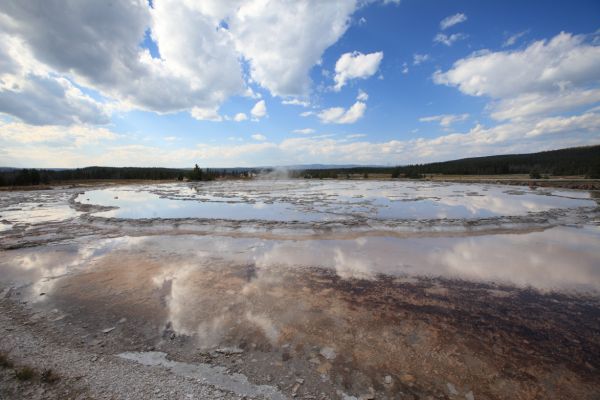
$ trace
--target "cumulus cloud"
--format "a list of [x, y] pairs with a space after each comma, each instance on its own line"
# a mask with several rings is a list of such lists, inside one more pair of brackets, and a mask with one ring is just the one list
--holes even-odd
[[584, 43], [584, 37], [562, 32], [549, 41], [543, 40], [537, 41], [523, 50], [477, 53], [469, 57], [456, 61], [451, 69], [445, 72], [438, 71], [433, 76], [435, 83], [458, 87], [461, 92], [475, 96], [505, 97], [534, 91], [555, 91], [566, 85], [579, 85], [596, 82], [600, 79], [600, 46]]
[[300, 114], [300, 116], [305, 117], [307, 117], [312, 115], [315, 113], [312, 111], [305, 111]]
[[438, 71], [433, 75], [434, 83], [457, 87], [463, 93], [474, 96], [486, 96], [492, 100], [487, 107], [491, 117], [497, 120], [520, 120], [567, 112], [583, 107], [597, 105], [600, 101], [600, 89], [597, 85], [600, 81], [600, 45], [592, 43], [586, 43], [585, 37], [562, 32], [549, 40], [540, 40], [521, 50], [492, 52], [484, 51], [456, 61], [451, 69], [445, 72]]
[[[4, 27], [11, 37], [21, 42], [39, 64], [43, 64], [53, 75], [70, 76], [80, 85], [96, 89], [107, 97], [116, 99], [126, 106], [164, 113], [192, 109], [214, 109], [229, 96], [243, 92], [244, 86], [238, 57], [231, 49], [233, 45], [229, 35], [215, 29], [212, 21], [192, 10], [182, 2], [167, 0], [156, 2], [152, 11], [144, 0], [117, 2], [108, 7], [103, 3], [58, 1], [50, 3], [26, 4], [20, 1], [7, 0], [0, 11], [3, 21], [12, 21]], [[139, 44], [149, 29], [160, 50], [161, 59], [153, 58], [147, 50], [140, 48]], [[204, 111], [197, 111], [195, 115], [205, 115]]]
[[[48, 88], [52, 77], [72, 79], [75, 87], [91, 88], [118, 103], [122, 109], [136, 108], [161, 113], [191, 111], [193, 116], [200, 119], [219, 120], [215, 110], [230, 96], [249, 94], [248, 82], [259, 85], [278, 96], [300, 96], [308, 94], [311, 83], [308, 73], [315, 64], [319, 63], [323, 52], [344, 34], [354, 11], [364, 4], [355, 0], [341, 0], [334, 2], [311, 0], [292, 2], [277, 0], [272, 1], [208, 0], [201, 2], [166, 0], [156, 1], [150, 9], [146, 0], [134, 0], [111, 3], [110, 8], [101, 2], [76, 2], [64, 0], [31, 4], [16, 0], [6, 0], [0, 11], [0, 67], [3, 74], [13, 74], [32, 87], [43, 82]], [[92, 104], [90, 99], [68, 97], [73, 92], [37, 91], [49, 95], [56, 93], [55, 99], [32, 98], [35, 90], [4, 90], [4, 94], [23, 104], [22, 109], [34, 110], [33, 104], [45, 104], [49, 110], [66, 97], [71, 108], [56, 108], [57, 120], [48, 119], [49, 113], [34, 117], [25, 111], [17, 116], [9, 106], [2, 110], [30, 122], [65, 124], [80, 121], [100, 123], [105, 121], [88, 121]], [[24, 59], [23, 54], [31, 54], [31, 64], [44, 72], [29, 80], [16, 58]], [[156, 57], [138, 44], [145, 38], [155, 43], [160, 56]], [[1, 48], [7, 44], [22, 47], [6, 55]], [[244, 76], [242, 64], [249, 65], [249, 76]]]
[[110, 120], [110, 106], [97, 101], [83, 92], [68, 79], [54, 74], [45, 66], [38, 62], [22, 40], [3, 32], [6, 27], [0, 22], [0, 112], [14, 116], [29, 124], [40, 125], [48, 124], [55, 125], [68, 125], [81, 123], [98, 124], [107, 124]]
[[376, 52], [368, 54], [364, 54], [354, 51], [356, 52], [346, 53], [342, 54], [336, 63], [334, 81], [335, 81], [334, 90], [339, 91], [349, 80], [356, 79], [365, 79], [370, 77], [376, 73], [383, 58], [383, 52]]
[[493, 119], [500, 120], [519, 119], [541, 115], [558, 113], [581, 107], [600, 103], [600, 88], [593, 89], [577, 89], [562, 91], [555, 93], [525, 93], [517, 96], [492, 103], [489, 107]]
[[12, 115], [30, 124], [39, 125], [106, 124], [110, 121], [108, 110], [105, 106], [86, 95], [66, 79], [60, 77], [56, 78], [48, 76], [26, 75], [16, 88], [0, 86], [0, 112]]
[[421, 122], [439, 122], [440, 126], [445, 128], [449, 128], [453, 123], [463, 121], [469, 118], [469, 114], [466, 113], [458, 115], [452, 114], [447, 114], [423, 117], [418, 120]]
[[[11, 165], [35, 167], [53, 167], [60, 159], [60, 166], [69, 167], [109, 164], [119, 166], [189, 166], [200, 160], [203, 165], [214, 167], [225, 165], [288, 165], [292, 163], [325, 163], [404, 164], [418, 162], [437, 161], [462, 157], [537, 151], [597, 143], [600, 129], [600, 112], [587, 112], [582, 114], [563, 117], [553, 117], [530, 120], [512, 121], [491, 127], [479, 125], [463, 133], [453, 133], [434, 138], [422, 138], [376, 142], [360, 140], [337, 139], [333, 137], [292, 137], [277, 143], [266, 140], [250, 143], [215, 145], [201, 143], [196, 146], [174, 149], [166, 147], [125, 144], [110, 144], [110, 139], [114, 134], [104, 129], [99, 132], [92, 130], [71, 131], [66, 137], [63, 127], [37, 127], [23, 124], [9, 129], [5, 128], [10, 124], [0, 122], [0, 149], [3, 159]], [[95, 141], [99, 134], [107, 134], [107, 139], [91, 147], [91, 154], [68, 143], [81, 136], [80, 146]], [[58, 146], [52, 142], [51, 135], [56, 135], [66, 144]]]
[[258, 134], [255, 134], [251, 135], [251, 138], [257, 141], [266, 141], [266, 136], [256, 133]]
[[[104, 143], [107, 141], [112, 141], [118, 138], [117, 134], [105, 128], [93, 127], [82, 125], [66, 127], [62, 126], [40, 126], [32, 125], [21, 122], [8, 122], [0, 120], [0, 143], [7, 145], [23, 145], [27, 146], [41, 144], [52, 146], [59, 146], [67, 148], [80, 148], [85, 145]], [[48, 155], [52, 156], [52, 152]]]
[[358, 94], [356, 99], [360, 101], [365, 102], [367, 101], [369, 97], [367, 93], [362, 90], [359, 90]]
[[[310, 86], [309, 71], [321, 58], [323, 52], [343, 35], [349, 26], [350, 17], [358, 6], [356, 0], [327, 1], [307, 0], [290, 2], [284, 1], [252, 1], [243, 3], [233, 2], [227, 21], [237, 49], [250, 62], [250, 72], [253, 80], [270, 91], [273, 95], [284, 96], [295, 96], [307, 94]], [[213, 0], [208, 3], [222, 4], [222, 0]], [[216, 19], [222, 20], [225, 15], [219, 14]]]
[[223, 118], [218, 112], [217, 108], [209, 108], [193, 107], [190, 113], [192, 117], [198, 120], [204, 120], [216, 122], [219, 122], [223, 120]]
[[259, 100], [253, 107], [250, 112], [253, 118], [258, 119], [265, 117], [267, 113], [266, 105], [264, 100]]
[[349, 124], [353, 123], [362, 118], [367, 108], [366, 104], [360, 101], [356, 101], [349, 109], [345, 109], [341, 107], [336, 107], [325, 109], [317, 114], [322, 123]]
[[465, 14], [461, 13], [457, 13], [457, 14], [452, 15], [445, 18], [440, 22], [440, 30], [444, 30], [458, 24], [466, 21], [467, 20], [467, 16]]
[[248, 119], [247, 115], [244, 113], [238, 113], [233, 117], [234, 121], [239, 122], [244, 121]]

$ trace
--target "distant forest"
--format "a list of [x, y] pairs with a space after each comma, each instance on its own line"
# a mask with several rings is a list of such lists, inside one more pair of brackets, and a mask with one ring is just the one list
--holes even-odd
[[120, 167], [89, 167], [73, 169], [5, 169], [0, 172], [0, 186], [24, 186], [62, 182], [88, 180], [120, 180], [124, 179], [137, 180], [211, 180], [219, 178], [236, 178], [247, 177], [254, 170], [250, 169], [201, 169], [196, 165], [194, 169], [154, 168]]
[[365, 167], [296, 171], [294, 175], [298, 177], [317, 178], [341, 177], [357, 174], [365, 175], [386, 173], [396, 177], [419, 178], [427, 174], [464, 175], [493, 175], [516, 174], [528, 174], [533, 178], [540, 178], [546, 176], [557, 176], [578, 175], [596, 179], [600, 179], [600, 145], [580, 147], [526, 154], [504, 155], [469, 158], [450, 161], [392, 167]]
[[[389, 174], [393, 177], [419, 178], [426, 174], [475, 175], [530, 174], [531, 177], [578, 175], [590, 178], [600, 179], [600, 145], [524, 154], [492, 156], [471, 158], [442, 162], [391, 167], [364, 167], [294, 170], [290, 172], [291, 177], [304, 178], [343, 178], [359, 174], [366, 177], [370, 174]], [[23, 186], [82, 180], [116, 180], [127, 179], [150, 180], [210, 180], [224, 178], [243, 178], [262, 172], [269, 172], [271, 169], [236, 168], [214, 169], [201, 169], [196, 165], [193, 169], [114, 167], [91, 167], [72, 169], [17, 169], [7, 168], [0, 170], [0, 186]]]

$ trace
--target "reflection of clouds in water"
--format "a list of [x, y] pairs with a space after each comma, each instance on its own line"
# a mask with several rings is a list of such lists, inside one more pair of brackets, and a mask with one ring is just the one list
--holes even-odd
[[111, 206], [120, 206], [118, 210], [101, 212], [95, 215], [110, 217], [135, 218], [161, 217], [166, 218], [184, 218], [188, 217], [219, 218], [234, 220], [315, 221], [338, 219], [351, 220], [360, 215], [369, 218], [398, 219], [477, 218], [496, 216], [518, 215], [558, 208], [567, 208], [596, 205], [593, 201], [554, 196], [547, 191], [537, 192], [527, 188], [520, 188], [519, 195], [507, 191], [506, 187], [494, 185], [395, 181], [391, 182], [371, 181], [287, 181], [241, 181], [213, 182], [201, 185], [191, 192], [187, 185], [157, 185], [145, 187], [138, 191], [109, 189], [93, 190], [81, 195], [78, 199], [91, 198], [90, 203]]
[[77, 217], [80, 213], [71, 208], [67, 205], [61, 205], [52, 204], [48, 205], [43, 205], [41, 208], [34, 205], [26, 205], [21, 210], [7, 211], [2, 211], [2, 218], [14, 224], [25, 223], [32, 224], [61, 221], [72, 218]]
[[583, 229], [557, 227], [545, 231], [522, 234], [503, 234], [473, 237], [407, 238], [363, 237], [358, 240], [296, 241], [277, 242], [255, 258], [257, 265], [266, 268], [272, 266], [288, 267], [315, 266], [332, 269], [341, 277], [347, 279], [352, 278], [371, 279], [378, 274], [424, 276], [454, 278], [487, 282], [493, 281], [520, 286], [529, 286], [541, 289], [587, 290], [592, 289], [600, 291], [600, 253], [596, 250], [600, 239], [600, 227], [587, 227]]
[[[152, 279], [154, 287], [163, 294], [169, 322], [177, 333], [197, 336], [201, 346], [211, 347], [233, 329], [243, 324], [256, 327], [270, 342], [276, 342], [286, 324], [296, 322], [303, 312], [304, 305], [299, 302], [288, 304], [291, 295], [285, 291], [288, 269], [297, 270], [303, 267], [318, 267], [332, 270], [344, 279], [355, 278], [372, 279], [378, 275], [444, 277], [486, 282], [492, 281], [547, 290], [600, 290], [600, 253], [597, 249], [600, 238], [600, 227], [587, 226], [583, 228], [558, 227], [539, 232], [520, 234], [504, 234], [470, 237], [426, 237], [420, 238], [364, 237], [348, 240], [273, 240], [189, 235], [142, 237], [125, 237], [102, 240], [81, 245], [74, 244], [3, 252], [0, 258], [0, 275], [3, 282], [31, 283], [35, 301], [43, 301], [45, 296], [40, 297], [39, 292], [51, 293], [58, 279], [52, 279], [75, 270], [94, 266], [103, 256], [120, 252], [155, 261], [161, 267]], [[286, 306], [272, 314], [279, 306]], [[141, 273], [132, 269], [131, 274]]]
[[54, 249], [50, 248], [36, 249], [24, 249], [13, 252], [4, 253], [0, 265], [3, 276], [3, 281], [19, 285], [29, 285], [31, 301], [36, 302], [44, 301], [47, 297], [39, 296], [40, 293], [51, 293], [60, 277], [71, 272], [78, 267], [87, 267], [96, 257], [101, 256], [109, 251], [119, 242], [123, 243], [127, 240], [111, 239], [83, 246], [69, 245]]
[[12, 224], [1, 222], [0, 223], [0, 232], [5, 231], [12, 229]]
[[150, 187], [143, 187], [138, 190], [130, 189], [121, 190], [112, 188], [104, 189], [91, 190], [79, 195], [74, 201], [86, 204], [99, 204], [113, 206], [118, 206], [124, 202], [131, 203], [138, 203], [143, 204], [160, 197], [157, 195], [144, 190], [150, 190]]
[[[246, 324], [250, 323], [258, 328], [273, 345], [277, 342], [279, 335], [279, 330], [269, 317], [265, 314], [254, 310], [254, 306], [249, 299], [274, 295], [267, 290], [273, 286], [279, 285], [281, 280], [277, 277], [265, 277], [258, 271], [257, 275], [249, 282], [244, 283], [240, 280], [234, 280], [230, 282], [218, 280], [225, 285], [233, 285], [231, 289], [215, 293], [205, 289], [201, 280], [203, 275], [214, 274], [208, 260], [194, 260], [197, 262], [184, 265], [168, 265], [157, 275], [152, 278], [153, 283], [158, 289], [168, 286], [169, 291], [165, 298], [167, 313], [167, 322], [171, 323], [172, 329], [179, 334], [194, 336], [199, 347], [206, 349], [215, 347], [222, 344], [223, 339], [230, 330], [239, 325], [245, 320]], [[232, 247], [230, 243], [220, 243], [217, 247], [223, 252]], [[219, 302], [220, 308], [214, 307], [215, 300]]]
[[267, 315], [263, 314], [255, 314], [251, 311], [247, 311], [245, 315], [246, 319], [261, 329], [265, 335], [269, 340], [272, 344], [276, 344], [279, 338], [279, 329], [275, 326], [273, 322]]
[[[179, 330], [174, 326], [173, 328], [176, 332], [188, 335], [195, 335], [197, 346], [202, 349], [208, 349], [216, 347], [220, 345], [223, 337], [223, 333], [228, 329], [229, 325], [225, 315], [220, 315], [205, 321], [200, 322], [196, 330], [194, 331], [185, 331]], [[194, 310], [188, 310], [189, 313]]]
[[[484, 196], [473, 196], [451, 197], [444, 197], [438, 201], [442, 204], [453, 207], [463, 206], [468, 210], [470, 214], [476, 216], [482, 211], [488, 211], [496, 215], [520, 215], [526, 212], [532, 212], [546, 210], [553, 207], [550, 202], [547, 206], [545, 201], [536, 202], [528, 198], [520, 198], [514, 195], [509, 195], [497, 193], [488, 193]], [[556, 202], [556, 207], [560, 207], [560, 202]]]
[[431, 254], [429, 263], [438, 264], [446, 269], [445, 273], [465, 279], [483, 281], [493, 281], [517, 285], [523, 287], [529, 286], [545, 290], [600, 290], [600, 254], [597, 250], [599, 235], [598, 229], [591, 228], [591, 234], [568, 235], [561, 229], [552, 229], [544, 232], [525, 235], [499, 235], [492, 237], [472, 238], [460, 241], [440, 251]]
[[11, 224], [32, 224], [61, 221], [73, 218], [82, 214], [70, 207], [69, 201], [72, 191], [67, 190], [65, 191], [31, 191], [23, 192], [19, 191], [3, 193], [0, 202], [0, 218]]
[[340, 247], [336, 247], [334, 251], [334, 268], [338, 276], [345, 279], [355, 278], [358, 279], [373, 279], [373, 265], [366, 260], [355, 257], [348, 257]]
[[209, 333], [211, 324], [201, 327], [192, 327], [189, 323], [189, 314], [191, 305], [195, 298], [194, 293], [198, 294], [198, 288], [194, 286], [194, 281], [190, 279], [192, 274], [197, 268], [195, 265], [166, 265], [158, 275], [151, 278], [157, 288], [162, 288], [165, 284], [170, 283], [170, 292], [166, 295], [165, 300], [168, 313], [168, 321], [170, 321], [174, 330], [180, 334], [191, 335], [201, 329]]

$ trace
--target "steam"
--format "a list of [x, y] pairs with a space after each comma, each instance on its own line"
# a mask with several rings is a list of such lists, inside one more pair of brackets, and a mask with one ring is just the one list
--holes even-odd
[[275, 167], [268, 170], [261, 171], [256, 178], [263, 180], [283, 180], [291, 178], [291, 174], [289, 169], [285, 167]]

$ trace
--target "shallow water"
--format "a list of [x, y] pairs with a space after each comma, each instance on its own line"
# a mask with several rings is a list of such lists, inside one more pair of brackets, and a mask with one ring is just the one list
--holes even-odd
[[378, 220], [434, 219], [458, 218], [472, 219], [502, 216], [519, 216], [534, 212], [581, 207], [592, 207], [596, 205], [587, 192], [564, 191], [554, 192], [550, 190], [521, 188], [517, 190], [503, 186], [487, 185], [394, 181], [293, 181], [239, 181], [125, 187], [87, 191], [76, 198], [76, 202], [119, 208], [94, 214], [110, 218], [207, 218], [241, 220], [295, 221], [331, 221], [364, 218]]
[[81, 213], [72, 208], [69, 204], [70, 192], [61, 190], [53, 191], [46, 190], [42, 191], [10, 192], [0, 193], [0, 231], [7, 230], [18, 224], [39, 224], [57, 222], [67, 220], [79, 216]]
[[250, 265], [258, 271], [265, 269], [279, 270], [281, 274], [303, 268], [321, 268], [333, 271], [342, 279], [375, 279], [381, 275], [400, 277], [421, 277], [465, 280], [475, 282], [490, 282], [524, 288], [530, 287], [544, 291], [556, 291], [600, 293], [600, 253], [596, 250], [600, 239], [600, 226], [558, 227], [538, 232], [458, 237], [424, 237], [418, 238], [364, 237], [348, 240], [268, 240], [256, 238], [242, 238], [184, 235], [171, 236], [125, 237], [80, 242], [7, 252], [3, 253], [0, 269], [5, 280], [10, 279], [16, 283], [30, 281], [34, 283], [33, 298], [41, 291], [49, 292], [48, 284], [71, 272], [88, 270], [107, 257], [116, 254], [135, 255], [161, 260], [161, 268], [172, 277], [192, 268], [199, 270], [216, 262], [228, 265]]
[[[526, 398], [596, 398], [600, 385], [589, 376], [599, 367], [600, 347], [595, 338], [600, 314], [600, 228], [596, 204], [587, 192], [518, 189], [501, 186], [444, 184], [425, 182], [361, 182], [296, 180], [124, 186], [93, 190], [14, 193], [0, 200], [0, 222], [12, 227], [0, 233], [0, 277], [0, 299], [9, 299], [34, 313], [33, 324], [48, 318], [53, 332], [101, 352], [130, 354], [130, 359], [221, 381], [230, 368], [250, 378], [252, 391], [274, 381], [288, 395], [299, 372], [307, 391], [332, 398], [363, 394], [376, 387], [378, 398], [394, 398], [412, 392], [415, 398], [444, 397], [451, 382], [463, 397], [471, 391], [478, 398], [517, 398], [523, 393], [535, 394]], [[235, 355], [212, 354], [219, 348], [237, 349]], [[385, 373], [392, 377], [392, 384], [384, 382]], [[116, 207], [107, 211], [93, 206]], [[405, 227], [406, 233], [389, 228]], [[547, 384], [563, 380], [569, 384]]]
[[[572, 393], [594, 393], [594, 382], [545, 388], [540, 382], [558, 376], [562, 379], [580, 379], [585, 362], [595, 367], [600, 348], [592, 337], [598, 326], [598, 300], [600, 296], [600, 226], [558, 227], [536, 232], [465, 237], [430, 237], [418, 238], [366, 237], [349, 240], [278, 240], [188, 235], [102, 238], [90, 237], [44, 246], [0, 252], [0, 298], [13, 298], [68, 332], [78, 329], [73, 335], [76, 342], [83, 340], [90, 346], [111, 341], [113, 354], [157, 347], [178, 362], [165, 360], [163, 353], [128, 353], [130, 358], [146, 364], [199, 373], [210, 381], [228, 379], [223, 365], [254, 378], [253, 386], [268, 383], [264, 376], [278, 375], [277, 382], [302, 375], [306, 387], [338, 388], [357, 396], [374, 386], [393, 395], [407, 390], [414, 379], [420, 384], [415, 393], [443, 392], [450, 381], [464, 394], [472, 389], [481, 398], [510, 398], [532, 387], [553, 394], [544, 398], [584, 398]], [[488, 384], [490, 376], [500, 375], [510, 365], [512, 376], [502, 378], [507, 385]], [[244, 349], [233, 357], [208, 355], [220, 348]], [[388, 387], [382, 381], [387, 373], [401, 386]], [[535, 378], [514, 378], [524, 370]]]

